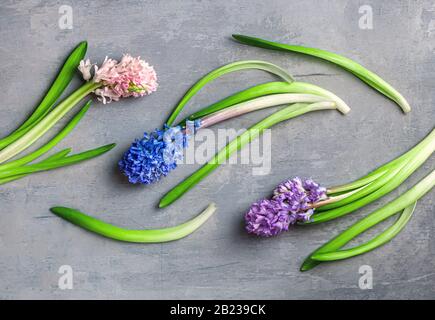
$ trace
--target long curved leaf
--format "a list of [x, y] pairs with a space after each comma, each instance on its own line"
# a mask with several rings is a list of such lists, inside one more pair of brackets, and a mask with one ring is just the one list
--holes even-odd
[[312, 259], [312, 256], [318, 253], [330, 252], [338, 250], [358, 235], [393, 215], [410, 206], [421, 198], [435, 186], [435, 169], [432, 172], [406, 192], [400, 196], [364, 218], [360, 220], [339, 235], [317, 249], [308, 256], [303, 263], [300, 269], [302, 271], [308, 271], [322, 262]]
[[186, 93], [174, 109], [171, 114], [166, 123], [169, 127], [173, 124], [176, 118], [181, 111], [190, 99], [203, 87], [208, 83], [221, 76], [229, 73], [241, 70], [250, 69], [255, 69], [264, 70], [268, 72], [276, 75], [280, 77], [284, 80], [288, 82], [294, 81], [290, 74], [281, 68], [271, 63], [263, 61], [249, 60], [241, 61], [228, 64], [212, 71], [203, 77], [192, 86]]
[[109, 151], [117, 145], [115, 144], [110, 144], [90, 150], [77, 154], [70, 156], [48, 161], [42, 161], [38, 163], [33, 164], [10, 169], [6, 170], [0, 172], [0, 179], [6, 178], [18, 175], [27, 174], [54, 169], [75, 164], [84, 161], [101, 155]]
[[[71, 151], [71, 147], [66, 149], [62, 150], [48, 157], [39, 163], [46, 163], [55, 160], [63, 158], [68, 155]], [[0, 185], [23, 178], [31, 174], [32, 173], [22, 173], [24, 174], [15, 175], [0, 179]]]
[[[402, 167], [394, 168], [391, 172], [387, 173], [386, 177], [381, 177], [379, 182], [375, 182], [373, 185], [381, 186], [369, 194], [359, 199], [360, 192], [365, 194], [365, 190], [374, 189], [371, 185], [352, 195], [345, 199], [342, 203], [347, 203], [339, 207], [320, 212], [313, 215], [310, 221], [306, 222], [304, 224], [316, 224], [332, 220], [353, 212], [362, 207], [384, 196], [394, 190], [414, 172], [432, 155], [435, 150], [435, 130], [419, 144], [419, 152], [413, 157]], [[353, 201], [348, 204], [349, 200]]]
[[36, 159], [50, 150], [55, 146], [72, 131], [79, 122], [87, 112], [90, 106], [92, 101], [90, 99], [85, 105], [71, 120], [57, 135], [46, 144], [33, 152], [19, 159], [2, 164], [0, 164], [0, 172], [6, 170], [24, 165]]
[[329, 252], [322, 253], [318, 253], [314, 254], [311, 258], [318, 261], [331, 261], [347, 259], [352, 257], [366, 253], [375, 249], [385, 244], [393, 239], [406, 225], [414, 213], [417, 202], [414, 203], [404, 209], [402, 213], [399, 218], [394, 224], [372, 239], [360, 245], [347, 249]]
[[192, 233], [208, 220], [217, 208], [213, 202], [202, 212], [194, 218], [182, 224], [172, 227], [160, 229], [142, 230], [132, 230], [118, 227], [100, 220], [87, 215], [77, 210], [64, 207], [54, 207], [50, 209], [56, 215], [74, 224], [87, 230], [108, 238], [121, 241], [137, 243], [159, 243], [177, 240], [187, 236]]
[[19, 139], [10, 144], [4, 149], [0, 151], [0, 163], [3, 163], [21, 152], [34, 143], [37, 139], [43, 135], [52, 127], [68, 112], [73, 108], [87, 95], [102, 84], [89, 81], [83, 85], [66, 98], [52, 110], [51, 110], [49, 114], [42, 119]]
[[46, 115], [71, 81], [76, 71], [80, 61], [84, 58], [87, 50], [87, 42], [83, 41], [74, 49], [65, 62], [61, 70], [37, 108], [34, 111], [28, 119], [18, 128], [13, 132], [0, 140], [0, 150], [4, 148], [22, 136], [27, 132], [39, 121]]
[[236, 34], [232, 34], [233, 38], [242, 43], [263, 48], [289, 52], [295, 52], [317, 57], [335, 64], [350, 72], [359, 78], [367, 84], [398, 104], [405, 113], [411, 111], [410, 105], [402, 95], [388, 83], [376, 74], [351, 59], [345, 57], [325, 50], [295, 45], [291, 45], [274, 42], [258, 38]]
[[435, 136], [435, 130], [433, 130], [429, 136], [415, 146], [410, 150], [393, 160], [379, 167], [368, 174], [350, 183], [345, 184], [328, 188], [328, 194], [333, 194], [345, 192], [359, 188], [372, 182], [376, 180], [384, 175], [392, 169], [398, 166], [402, 166], [403, 163], [406, 163], [419, 152], [423, 146], [425, 140], [431, 139], [430, 136]]
[[251, 100], [263, 96], [284, 93], [300, 93], [320, 95], [321, 96], [332, 100], [337, 103], [337, 105], [343, 113], [347, 113], [350, 109], [345, 102], [334, 94], [318, 86], [307, 83], [294, 81], [290, 83], [286, 82], [270, 82], [254, 86], [236, 93], [226, 98], [204, 108], [199, 111], [194, 113], [185, 120], [195, 120], [203, 117], [226, 108], [231, 107], [239, 103]]

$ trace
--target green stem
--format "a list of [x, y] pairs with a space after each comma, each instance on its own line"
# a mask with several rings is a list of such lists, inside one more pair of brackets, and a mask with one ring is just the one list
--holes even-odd
[[343, 56], [325, 50], [295, 45], [289, 45], [243, 35], [239, 35], [233, 34], [233, 38], [242, 43], [254, 46], [270, 49], [289, 52], [296, 52], [320, 58], [326, 60], [342, 67], [356, 76], [369, 85], [383, 94], [390, 99], [396, 102], [402, 109], [406, 113], [410, 111], [411, 109], [405, 98], [387, 82], [373, 72], [363, 67], [363, 66], [356, 62]]
[[19, 139], [0, 151], [0, 164], [6, 161], [24, 150], [32, 144], [47, 131], [82, 99], [97, 88], [103, 84], [98, 83], [88, 82], [69, 96], [58, 105], [46, 116]]
[[148, 230], [130, 230], [118, 227], [100, 220], [92, 217], [73, 209], [62, 207], [54, 207], [50, 209], [53, 213], [66, 220], [80, 227], [108, 238], [121, 241], [139, 243], [157, 243], [173, 241], [183, 238], [192, 233], [208, 220], [217, 208], [213, 202], [204, 211], [194, 218], [182, 224], [172, 227], [160, 229]]
[[321, 262], [314, 260], [311, 258], [314, 254], [335, 251], [342, 247], [355, 237], [370, 228], [400, 211], [410, 206], [417, 201], [433, 188], [435, 184], [435, 170], [434, 170], [422, 180], [402, 195], [381, 208], [375, 211], [366, 217], [362, 219], [333, 239], [311, 253], [301, 266], [301, 271], [306, 271], [311, 269]]
[[171, 114], [166, 123], [169, 127], [172, 125], [178, 115], [190, 99], [204, 86], [208, 83], [221, 76], [232, 72], [241, 70], [250, 69], [258, 69], [263, 70], [276, 75], [280, 77], [284, 80], [288, 82], [292, 82], [293, 78], [286, 71], [279, 67], [273, 64], [263, 61], [249, 60], [244, 61], [240, 61], [228, 64], [212, 71], [203, 77], [190, 88], [183, 97], [174, 109]]
[[18, 128], [13, 132], [0, 140], [0, 150], [4, 148], [8, 145], [22, 136], [27, 132], [39, 121], [46, 115], [71, 81], [77, 70], [79, 63], [85, 56], [87, 49], [87, 42], [83, 41], [72, 52], [65, 62], [61, 70], [37, 108], [34, 111], [28, 119]]
[[263, 131], [278, 123], [312, 111], [328, 109], [335, 109], [336, 107], [335, 103], [327, 102], [321, 102], [308, 105], [304, 104], [294, 104], [274, 113], [251, 127], [246, 131], [228, 144], [225, 148], [221, 149], [213, 158], [202, 167], [167, 193], [161, 200], [158, 207], [165, 207], [172, 203], [193, 187], [218, 167], [222, 163], [231, 156], [231, 154], [240, 149], [255, 138], [259, 136]]
[[333, 196], [329, 196], [325, 199], [314, 203], [309, 206], [312, 208], [317, 208], [316, 211], [332, 203], [335, 203], [349, 197], [354, 194], [369, 186], [371, 184], [369, 184], [348, 192]]
[[347, 259], [352, 257], [366, 253], [375, 249], [385, 244], [393, 239], [406, 225], [412, 216], [416, 206], [417, 202], [415, 202], [404, 209], [398, 220], [390, 227], [380, 234], [369, 241], [363, 244], [347, 249], [329, 252], [321, 253], [317, 253], [312, 256], [311, 259], [319, 261], [330, 261]]
[[36, 159], [50, 150], [55, 146], [73, 130], [86, 113], [91, 105], [91, 101], [88, 101], [85, 105], [73, 118], [55, 137], [46, 144], [40, 148], [29, 154], [19, 159], [6, 163], [0, 165], [0, 172], [6, 170], [24, 165]]

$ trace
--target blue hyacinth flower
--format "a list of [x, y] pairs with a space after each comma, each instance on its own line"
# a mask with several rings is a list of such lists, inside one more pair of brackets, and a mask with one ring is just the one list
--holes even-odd
[[188, 138], [201, 126], [198, 121], [195, 122], [187, 121], [185, 130], [179, 126], [173, 127], [165, 126], [163, 130], [156, 130], [150, 133], [144, 133], [144, 138], [135, 140], [119, 162], [119, 168], [128, 179], [130, 183], [150, 184], [160, 180], [163, 177], [168, 175], [168, 173], [177, 167], [177, 162], [182, 161], [184, 157], [184, 150], [187, 146]]

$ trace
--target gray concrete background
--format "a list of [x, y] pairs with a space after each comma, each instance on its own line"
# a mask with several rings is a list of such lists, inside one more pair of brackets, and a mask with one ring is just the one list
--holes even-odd
[[[342, 262], [323, 265], [307, 273], [299, 273], [299, 265], [311, 251], [381, 204], [405, 191], [434, 167], [433, 158], [393, 193], [372, 205], [341, 219], [313, 227], [299, 228], [273, 239], [260, 239], [248, 236], [243, 229], [242, 216], [252, 202], [269, 194], [273, 187], [283, 179], [294, 176], [311, 176], [326, 185], [348, 182], [403, 153], [429, 133], [434, 126], [435, 40], [435, 4], [431, 1], [171, 1], [2, 1], [0, 5], [1, 76], [0, 134], [5, 135], [25, 119], [49, 85], [69, 51], [81, 40], [89, 40], [88, 57], [100, 62], [106, 55], [117, 57], [126, 52], [146, 58], [157, 69], [160, 87], [157, 93], [142, 99], [131, 99], [108, 105], [96, 104], [78, 126], [56, 149], [72, 146], [76, 152], [116, 141], [119, 147], [102, 157], [76, 166], [38, 174], [0, 187], [0, 298], [72, 299], [77, 298], [211, 299], [224, 298], [388, 299], [435, 298], [435, 253], [434, 192], [428, 194], [418, 205], [415, 215], [401, 234], [390, 243], [371, 253]], [[116, 169], [116, 162], [134, 138], [162, 124], [177, 101], [196, 80], [214, 68], [240, 59], [263, 59], [280, 65], [302, 80], [327, 88], [343, 98], [353, 109], [346, 117], [332, 111], [312, 113], [276, 126], [272, 132], [272, 173], [266, 176], [252, 176], [250, 165], [225, 165], [170, 207], [158, 210], [156, 206], [161, 196], [200, 165], [183, 165], [160, 183], [149, 187], [129, 185]], [[52, 215], [48, 209], [55, 205], [71, 206], [115, 224], [131, 228], [151, 228], [178, 224], [194, 216], [213, 200], [219, 210], [199, 231], [180, 241], [164, 244], [140, 245], [115, 242], [84, 231]], [[349, 74], [327, 63], [312, 58], [269, 51], [237, 44], [229, 38], [232, 33], [250, 34], [281, 41], [319, 47], [340, 53], [356, 60], [385, 78], [407, 97], [414, 110], [405, 116], [397, 106]], [[273, 78], [260, 72], [249, 71], [222, 78], [204, 89], [189, 105], [184, 115], [238, 90]], [[74, 272], [74, 290], [60, 290], [58, 286], [60, 265], [70, 265]], [[359, 30], [359, 6], [372, 5], [374, 17], [374, 30]], [[62, 30], [58, 27], [59, 7], [64, 4], [73, 7], [73, 30]], [[358, 286], [360, 265], [373, 267], [373, 290], [361, 290]], [[245, 128], [267, 115], [269, 111], [250, 114], [223, 127]], [[78, 75], [70, 89], [81, 84]]]

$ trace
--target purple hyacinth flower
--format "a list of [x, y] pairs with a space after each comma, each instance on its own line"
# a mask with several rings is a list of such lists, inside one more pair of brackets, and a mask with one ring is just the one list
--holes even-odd
[[296, 177], [290, 180], [285, 181], [276, 187], [272, 194], [274, 194], [273, 199], [279, 200], [284, 202], [288, 204], [290, 213], [297, 213], [303, 210], [307, 210], [307, 193], [303, 187], [303, 183], [301, 179]]
[[296, 177], [295, 178], [285, 181], [278, 185], [273, 192], [274, 195], [273, 198], [287, 203], [289, 205], [291, 213], [300, 213], [306, 211], [315, 203], [322, 199], [326, 198], [326, 189], [322, 187], [311, 179], [303, 179]]
[[250, 233], [266, 237], [273, 236], [288, 230], [289, 226], [301, 222], [305, 222], [309, 221], [314, 212], [312, 205], [321, 200], [326, 198], [326, 189], [322, 187], [311, 179], [303, 179], [296, 177], [295, 178], [285, 181], [278, 185], [273, 192], [272, 199], [262, 200], [253, 204], [250, 209], [245, 215], [246, 226], [246, 230]]
[[311, 203], [315, 203], [321, 200], [326, 198], [326, 188], [322, 187], [317, 183], [311, 179], [305, 179], [303, 182], [303, 188], [306, 190], [309, 202]]
[[268, 237], [277, 235], [283, 231], [287, 231], [290, 224], [290, 217], [287, 210], [280, 201], [265, 199], [254, 203], [251, 207], [249, 211], [245, 214], [246, 228], [248, 232], [259, 236]]

